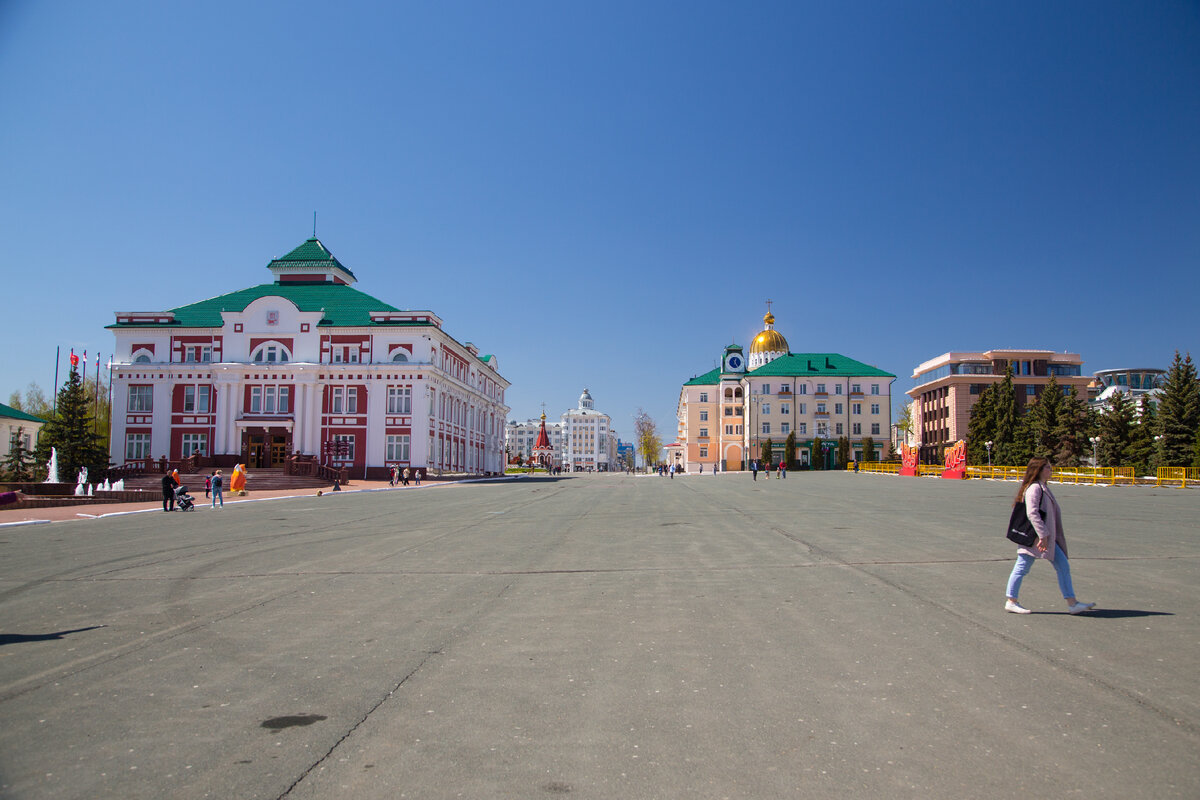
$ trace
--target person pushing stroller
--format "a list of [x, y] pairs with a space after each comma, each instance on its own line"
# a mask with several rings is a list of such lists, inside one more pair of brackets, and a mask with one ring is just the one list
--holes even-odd
[[188, 493], [186, 485], [180, 485], [175, 491], [175, 503], [180, 511], [194, 511], [194, 498]]

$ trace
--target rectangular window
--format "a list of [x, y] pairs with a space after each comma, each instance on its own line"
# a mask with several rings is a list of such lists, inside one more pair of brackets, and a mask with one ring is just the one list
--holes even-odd
[[871, 423], [871, 435], [880, 435], [880, 423]]
[[790, 393], [791, 389], [790, 388], [790, 384], [781, 384], [780, 391], [781, 394], [785, 394]]
[[726, 406], [724, 410], [724, 416], [734, 416], [734, 408], [731, 406]]
[[798, 403], [798, 413], [802, 415], [807, 413], [807, 403]]
[[276, 414], [277, 386], [264, 386], [263, 412], [267, 414]]
[[699, 438], [707, 438], [709, 434], [707, 428], [699, 428]]
[[857, 415], [861, 415], [862, 411], [862, 403], [852, 403], [852, 414]]
[[843, 423], [838, 422], [840, 423], [836, 423], [836, 432], [835, 430], [836, 435], [843, 435]]
[[410, 435], [388, 435], [386, 439], [386, 452], [385, 457], [387, 461], [409, 462], [410, 452]]
[[823, 414], [827, 413], [827, 405], [823, 402], [819, 402], [817, 405], [816, 414]]
[[823, 421], [819, 421], [816, 426], [817, 436], [822, 437], [828, 437], [828, 423]]
[[878, 395], [880, 392], [880, 384], [871, 384], [871, 395]]
[[1028, 396], [1036, 396], [1036, 385], [1027, 385], [1025, 388], [1025, 394]]
[[708, 449], [705, 447], [699, 447], [699, 458], [707, 458], [708, 454]]
[[785, 435], [790, 432], [790, 423], [785, 422], [781, 424], [781, 433]]
[[726, 435], [733, 435], [734, 431], [734, 425], [725, 425], [725, 431]]
[[150, 438], [150, 433], [129, 433], [126, 437], [126, 461], [146, 459], [151, 457]]
[[851, 384], [851, 394], [862, 394], [861, 384]]
[[844, 407], [842, 403], [835, 403], [835, 414], [840, 415], [843, 413], [843, 407]]
[[183, 386], [184, 392], [183, 411], [186, 413], [195, 413], [196, 407], [196, 386]]
[[134, 385], [129, 386], [129, 394], [128, 411], [133, 412], [148, 413], [153, 411], [153, 387], [146, 385], [142, 386]]
[[842, 395], [843, 393], [843, 387], [840, 383], [836, 385], [835, 386], [835, 394], [838, 395]]
[[770, 403], [761, 403], [762, 414], [767, 415], [765, 414], [770, 414]]
[[335, 456], [335, 461], [354, 461], [355, 437], [353, 434], [335, 434], [332, 439], [336, 442], [346, 442], [347, 446], [344, 455]]
[[801, 422], [797, 424], [797, 433], [800, 435], [807, 435], [807, 422]]
[[823, 383], [817, 383], [816, 386], [816, 394], [826, 394], [826, 385]]
[[699, 402], [704, 403], [708, 403], [708, 396], [707, 392], [701, 392], [699, 396]]
[[790, 414], [790, 405], [786, 403], [782, 403], [780, 407], [780, 413], [784, 415]]
[[871, 406], [871, 415], [878, 415], [880, 412], [880, 405], [874, 402]]
[[764, 384], [761, 389], [761, 393], [769, 395], [771, 393], [770, 388], [770, 384]]
[[762, 425], [762, 434], [770, 434], [771, 430], [770, 429], [770, 423], [765, 421]]
[[797, 387], [797, 393], [801, 395], [807, 395], [807, 384], [802, 384]]
[[402, 387], [389, 387], [388, 392], [388, 400], [387, 413], [392, 414], [411, 414], [411, 387], [404, 386]]
[[250, 413], [254, 414], [258, 414], [262, 413], [262, 405], [263, 386], [252, 386], [250, 398]]
[[861, 423], [852, 423], [852, 435], [861, 435]]
[[186, 433], [182, 435], [182, 453], [183, 457], [187, 457], [194, 453], [198, 453], [201, 455], [207, 455], [207, 434], [203, 433]]
[[699, 413], [699, 417], [700, 421], [708, 421], [708, 410], [701, 410]]
[[289, 413], [290, 403], [290, 387], [284, 386], [280, 386], [278, 389], [278, 414], [284, 414]]

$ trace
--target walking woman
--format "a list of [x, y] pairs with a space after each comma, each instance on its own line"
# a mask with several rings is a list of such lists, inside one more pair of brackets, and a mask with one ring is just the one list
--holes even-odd
[[1018, 604], [1018, 596], [1021, 584], [1036, 559], [1046, 559], [1052, 563], [1056, 572], [1060, 589], [1071, 614], [1080, 614], [1093, 608], [1095, 604], [1077, 602], [1072, 584], [1060, 507], [1046, 484], [1052, 475], [1052, 467], [1045, 458], [1032, 458], [1029, 464], [1013, 504], [1024, 502], [1029, 519], [1038, 535], [1038, 541], [1031, 547], [1019, 547], [1016, 563], [1008, 580], [1005, 611], [1018, 614], [1031, 614], [1030, 610]]

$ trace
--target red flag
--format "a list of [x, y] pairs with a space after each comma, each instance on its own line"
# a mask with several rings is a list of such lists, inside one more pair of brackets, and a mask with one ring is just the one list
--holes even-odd
[[72, 347], [70, 357], [70, 365], [73, 367], [77, 366], [79, 362], [79, 358], [74, 353]]

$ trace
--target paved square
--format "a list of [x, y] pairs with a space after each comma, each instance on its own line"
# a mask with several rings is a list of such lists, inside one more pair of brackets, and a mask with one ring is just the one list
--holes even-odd
[[794, 473], [783, 481], [737, 475], [537, 479], [227, 505], [225, 512], [146, 514], [0, 530], [0, 798], [364, 798], [979, 797], [1200, 797], [1199, 491], [1053, 486], [1061, 502], [1078, 596], [1101, 604], [1091, 616], [1067, 616], [1050, 565], [1036, 564], [1021, 599], [1038, 613], [1024, 617], [1002, 613], [1004, 586], [1015, 549], [1001, 538], [1015, 484], [902, 479], [888, 476]]

